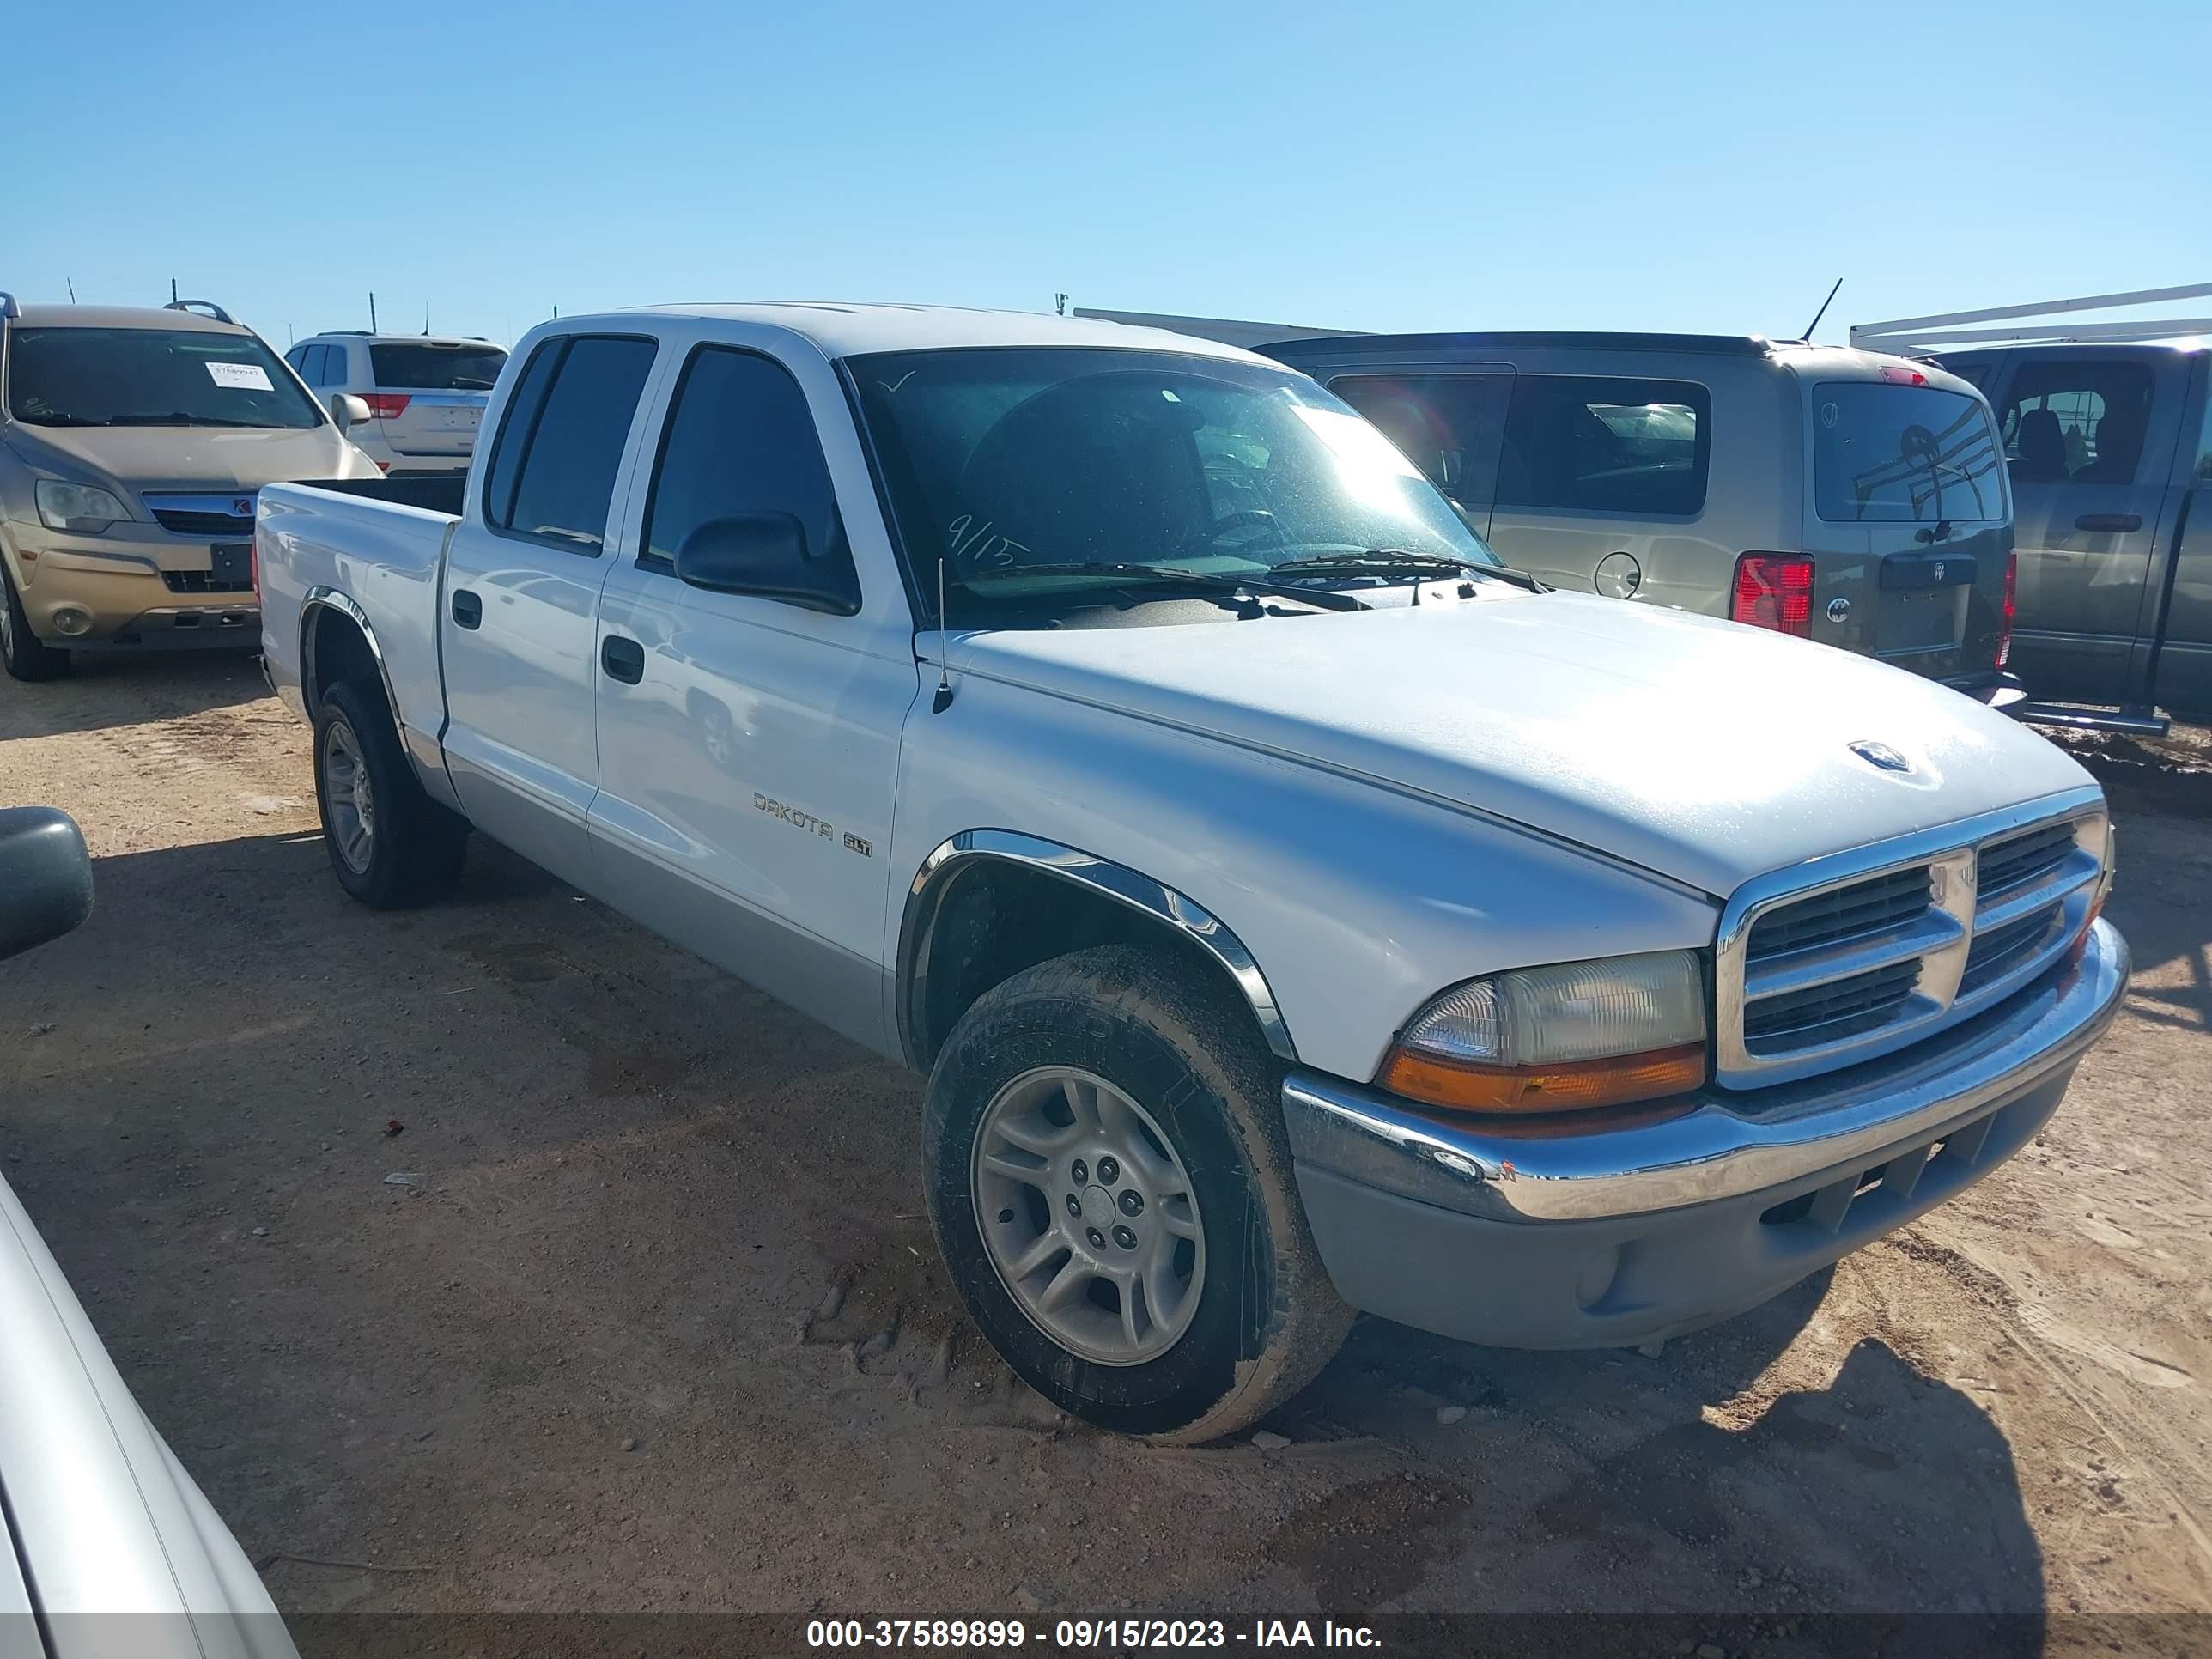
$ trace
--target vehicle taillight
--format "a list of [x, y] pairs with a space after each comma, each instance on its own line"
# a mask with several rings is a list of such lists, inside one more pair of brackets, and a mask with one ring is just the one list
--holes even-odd
[[2003, 583], [2000, 625], [1994, 665], [2001, 671], [2008, 666], [2014, 621], [2017, 568], [2017, 555], [2008, 553]]
[[248, 544], [249, 568], [252, 586], [258, 605], [262, 602], [262, 592], [258, 553], [258, 527], [253, 538]]
[[403, 413], [410, 400], [410, 395], [380, 392], [359, 393], [373, 416], [381, 419], [396, 418]]
[[1740, 556], [1735, 570], [1731, 617], [1735, 621], [1801, 637], [1808, 637], [1814, 566], [1809, 558], [1782, 555], [1747, 553]]
[[1884, 365], [1879, 370], [1881, 379], [1887, 383], [1909, 386], [1923, 386], [1929, 385], [1925, 373], [1899, 366]]

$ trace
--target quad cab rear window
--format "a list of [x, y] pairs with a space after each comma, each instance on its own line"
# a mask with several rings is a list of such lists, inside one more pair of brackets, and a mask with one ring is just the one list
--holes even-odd
[[323, 424], [323, 415], [265, 344], [250, 334], [199, 330], [19, 325], [9, 330], [5, 401], [12, 418], [27, 424], [59, 427], [209, 427], [306, 429]]
[[2008, 512], [2002, 453], [1985, 404], [1974, 398], [1935, 387], [1875, 381], [1814, 383], [1810, 395], [1816, 514], [1828, 522], [1987, 522], [2002, 520]]
[[496, 381], [507, 356], [498, 347], [483, 343], [406, 343], [372, 344], [368, 349], [376, 387], [415, 391], [490, 391]]

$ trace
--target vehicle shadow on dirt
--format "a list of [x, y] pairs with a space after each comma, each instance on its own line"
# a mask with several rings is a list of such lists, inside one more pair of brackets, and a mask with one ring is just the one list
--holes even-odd
[[52, 736], [190, 716], [270, 697], [255, 659], [246, 652], [208, 650], [138, 655], [125, 652], [75, 653], [70, 673], [56, 681], [30, 684], [0, 678], [0, 740]]

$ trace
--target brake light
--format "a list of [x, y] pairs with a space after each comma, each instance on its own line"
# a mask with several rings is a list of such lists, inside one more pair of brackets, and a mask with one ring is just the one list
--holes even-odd
[[373, 416], [381, 419], [397, 418], [404, 412], [410, 399], [409, 395], [381, 392], [369, 392], [360, 394]]
[[1885, 366], [1880, 368], [1879, 373], [1881, 380], [1887, 383], [1911, 386], [1925, 386], [1928, 383], [1925, 374], [1922, 372], [1898, 366]]
[[2003, 583], [2000, 625], [1994, 665], [2001, 671], [2008, 666], [2014, 620], [2017, 568], [2017, 554], [2008, 554]]
[[1814, 566], [1810, 558], [1780, 555], [1746, 553], [1738, 559], [1733, 591], [1732, 620], [1800, 637], [1808, 637]]

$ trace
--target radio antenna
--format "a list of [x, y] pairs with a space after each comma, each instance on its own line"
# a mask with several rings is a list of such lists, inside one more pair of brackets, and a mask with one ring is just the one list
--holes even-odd
[[933, 713], [941, 713], [950, 707], [954, 698], [954, 691], [950, 683], [944, 656], [945, 639], [948, 631], [945, 602], [945, 560], [941, 553], [937, 562], [938, 580], [940, 681], [933, 698]]
[[1809, 344], [1811, 334], [1822, 319], [1840, 288], [1844, 279], [1839, 276], [1811, 322], [1799, 338], [1799, 342]]

